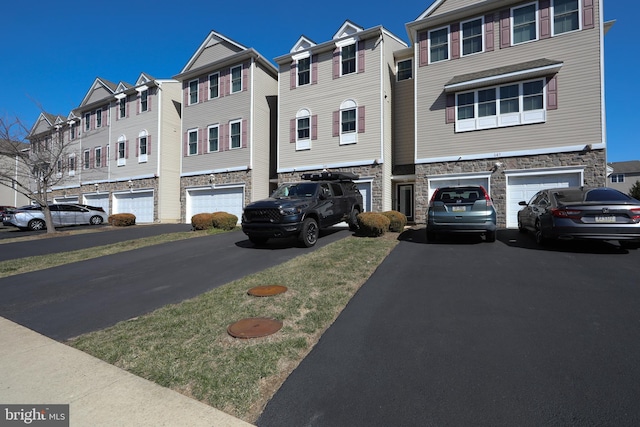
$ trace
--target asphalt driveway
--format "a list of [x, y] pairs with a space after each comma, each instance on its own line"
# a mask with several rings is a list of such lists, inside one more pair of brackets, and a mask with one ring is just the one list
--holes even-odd
[[409, 233], [354, 298], [269, 403], [257, 422], [261, 426], [640, 426], [640, 270], [640, 250], [626, 251], [609, 244], [572, 244], [541, 250], [528, 237], [507, 230], [497, 237], [501, 240], [492, 245], [472, 240], [455, 240], [432, 245], [424, 244], [423, 231]]
[[[333, 228], [323, 232], [314, 248], [301, 248], [294, 239], [275, 239], [265, 246], [255, 248], [241, 231], [237, 231], [167, 243], [44, 270], [0, 279], [0, 316], [4, 317], [54, 339], [63, 340], [88, 332], [105, 328], [118, 322], [138, 316], [168, 304], [175, 303], [194, 297], [221, 285], [281, 263], [350, 235], [347, 229]], [[141, 233], [160, 232], [161, 228], [147, 229], [140, 231], [134, 229], [90, 234], [94, 245], [118, 238], [129, 237]], [[83, 240], [75, 241], [73, 236], [63, 236], [29, 243], [33, 249], [40, 243], [70, 250], [72, 246], [87, 243]], [[9, 252], [15, 243], [10, 243], [4, 248]]]

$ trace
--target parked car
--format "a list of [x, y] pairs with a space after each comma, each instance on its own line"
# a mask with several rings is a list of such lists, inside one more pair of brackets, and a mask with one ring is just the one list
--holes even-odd
[[0, 219], [1, 221], [4, 217], [4, 216], [11, 210], [16, 208], [12, 206], [0, 206]]
[[533, 232], [537, 243], [542, 244], [549, 240], [556, 239], [564, 240], [577, 239], [616, 240], [623, 246], [636, 247], [640, 244], [640, 201], [612, 188], [569, 187], [543, 190], [535, 194], [529, 202], [524, 201], [518, 202], [523, 208], [518, 213], [518, 227], [521, 232]]
[[[108, 220], [108, 217], [103, 208], [99, 207], [89, 207], [84, 205], [72, 204], [53, 204], [49, 206], [51, 213], [54, 227], [63, 226], [87, 224], [98, 225]], [[3, 217], [3, 224], [16, 227], [23, 230], [41, 230], [46, 228], [46, 224], [43, 210], [41, 206], [35, 205], [30, 205], [11, 210], [8, 214]]]
[[449, 186], [436, 189], [431, 198], [427, 214], [427, 222], [426, 235], [428, 243], [436, 240], [438, 235], [447, 233], [466, 234], [484, 234], [486, 242], [494, 242], [496, 238], [496, 212], [491, 197], [483, 186], [467, 185], [469, 186]]
[[345, 221], [353, 231], [357, 228], [357, 215], [363, 210], [363, 198], [354, 181], [358, 176], [351, 173], [325, 172], [317, 174], [302, 174], [303, 181], [281, 185], [270, 198], [254, 202], [245, 207], [242, 218], [242, 230], [254, 244], [264, 244], [270, 238], [297, 236], [305, 247], [314, 246], [319, 236], [320, 229]]

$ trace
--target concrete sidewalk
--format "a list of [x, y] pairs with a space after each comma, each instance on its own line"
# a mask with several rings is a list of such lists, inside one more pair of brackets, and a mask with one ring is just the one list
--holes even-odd
[[80, 351], [55, 341], [1, 317], [0, 318], [0, 404], [69, 404], [70, 426], [77, 427], [92, 426], [184, 426], [247, 427], [251, 425], [207, 405], [129, 373]]

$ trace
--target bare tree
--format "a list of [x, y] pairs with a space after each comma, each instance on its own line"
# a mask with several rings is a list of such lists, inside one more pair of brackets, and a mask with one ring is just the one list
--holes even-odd
[[75, 165], [69, 164], [71, 158], [75, 163], [74, 150], [75, 144], [71, 141], [65, 140], [64, 128], [60, 126], [52, 126], [43, 132], [37, 133], [31, 131], [17, 118], [0, 117], [0, 185], [7, 186], [30, 199], [42, 207], [47, 228], [47, 234], [56, 232], [49, 207], [48, 195], [52, 188], [63, 181], [67, 171], [71, 168], [75, 169]]

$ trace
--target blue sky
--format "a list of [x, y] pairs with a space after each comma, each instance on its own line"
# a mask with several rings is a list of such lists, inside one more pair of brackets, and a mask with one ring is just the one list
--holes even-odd
[[[324, 0], [321, 7], [306, 9], [306, 3], [289, 1], [271, 2], [247, 0], [241, 3], [208, 1], [178, 3], [167, 1], [112, 0], [108, 2], [91, 2], [72, 0], [60, 3], [30, 2], [11, 0], [2, 6], [0, 86], [0, 116], [7, 118], [17, 117], [30, 126], [42, 111], [65, 116], [79, 105], [97, 76], [118, 83], [134, 83], [142, 71], [156, 78], [168, 78], [177, 75], [212, 29], [246, 46], [254, 48], [269, 60], [287, 53], [302, 34], [318, 43], [329, 40], [346, 19], [366, 28], [381, 25], [407, 42], [406, 23], [414, 20], [431, 4], [432, 0], [395, 2], [376, 0], [366, 2], [351, 2]], [[640, 53], [633, 32], [640, 19], [640, 2], [636, 0], [604, 0], [605, 19], [618, 21], [605, 38], [605, 67], [608, 161], [640, 160], [640, 140], [634, 126], [632, 98], [625, 93], [635, 86], [640, 70]]]

